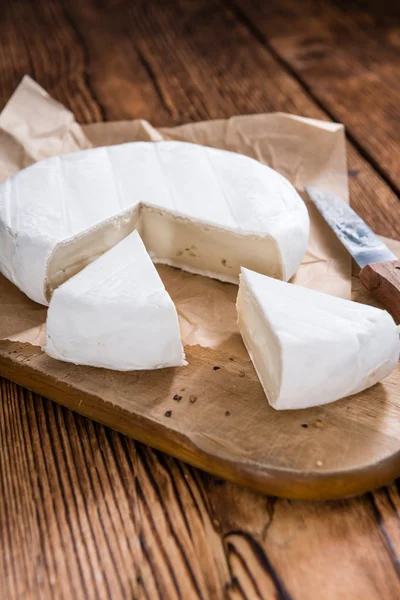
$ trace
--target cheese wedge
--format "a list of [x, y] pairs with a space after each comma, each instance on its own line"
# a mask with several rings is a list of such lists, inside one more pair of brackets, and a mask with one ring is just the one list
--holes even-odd
[[241, 265], [287, 281], [299, 266], [306, 249], [309, 231], [308, 213], [304, 203], [291, 184], [277, 172], [255, 160], [239, 154], [182, 142], [166, 141], [162, 142], [139, 142], [88, 150], [43, 160], [15, 174], [0, 186], [0, 271], [35, 301], [46, 305], [55, 289], [137, 228], [153, 260], [226, 281], [237, 283]]
[[279, 410], [305, 408], [328, 403], [361, 391], [375, 384], [391, 373], [398, 361], [400, 349], [399, 335], [392, 317], [385, 311], [369, 306], [341, 299], [273, 279], [242, 268], [237, 304], [239, 326], [243, 339], [271, 406]]
[[155, 369], [166, 367], [186, 365], [182, 346], [176, 309], [161, 280], [137, 232], [134, 232], [54, 291], [48, 310], [45, 352], [53, 358], [77, 364], [94, 366], [124, 371], [129, 370]]

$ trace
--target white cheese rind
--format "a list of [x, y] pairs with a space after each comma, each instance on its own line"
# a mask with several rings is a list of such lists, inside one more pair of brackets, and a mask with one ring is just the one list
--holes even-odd
[[[102, 253], [106, 251], [137, 227], [142, 231], [145, 245], [156, 261], [175, 264], [186, 270], [208, 274], [221, 280], [238, 281], [239, 271], [237, 256], [222, 254], [221, 248], [229, 246], [229, 236], [237, 236], [232, 246], [238, 254], [252, 242], [251, 260], [246, 259], [241, 264], [286, 280], [292, 276], [299, 265], [307, 247], [309, 224], [307, 209], [292, 185], [278, 173], [253, 159], [234, 153], [182, 142], [168, 141], [155, 143], [139, 142], [103, 148], [92, 149], [43, 160], [11, 176], [0, 188], [0, 271], [35, 301], [46, 304], [54, 288]], [[175, 223], [179, 223], [181, 233], [188, 223], [192, 224], [195, 238], [192, 242], [200, 251], [196, 261], [184, 254], [186, 246], [175, 235]], [[164, 219], [162, 234], [152, 224], [152, 216], [157, 213]], [[218, 258], [218, 268], [210, 264], [210, 257]], [[202, 239], [202, 247], [195, 243], [198, 237]]]
[[147, 253], [138, 233], [135, 231], [58, 288], [53, 294], [48, 309], [45, 352], [53, 358], [77, 364], [113, 369], [122, 371], [154, 369], [186, 365], [185, 361], [176, 309]]
[[239, 327], [245, 343], [271, 406], [279, 410], [299, 409], [325, 404], [359, 392], [375, 384], [391, 373], [398, 363], [400, 348], [399, 336], [393, 318], [385, 311], [369, 306], [345, 300], [279, 281], [242, 268], [237, 302]]

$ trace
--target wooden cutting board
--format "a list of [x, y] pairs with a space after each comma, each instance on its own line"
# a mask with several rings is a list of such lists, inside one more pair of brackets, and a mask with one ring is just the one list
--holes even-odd
[[[237, 347], [241, 352], [230, 353], [223, 347], [212, 350], [201, 346], [186, 346], [189, 367], [148, 372], [123, 373], [68, 364], [49, 359], [38, 346], [5, 340], [46, 321], [46, 309], [30, 301], [10, 283], [0, 275], [0, 342], [0, 375], [91, 418], [222, 478], [231, 480], [269, 494], [292, 498], [313, 499], [337, 498], [360, 493], [387, 483], [400, 474], [400, 367], [383, 382], [360, 394], [322, 407], [298, 411], [278, 412], [269, 407], [252, 365], [243, 349], [239, 332], [233, 332], [230, 347]], [[228, 308], [233, 311], [237, 287], [215, 282], [216, 295], [223, 289]], [[358, 280], [353, 277], [354, 298], [369, 301]], [[162, 267], [165, 277], [170, 268]]]

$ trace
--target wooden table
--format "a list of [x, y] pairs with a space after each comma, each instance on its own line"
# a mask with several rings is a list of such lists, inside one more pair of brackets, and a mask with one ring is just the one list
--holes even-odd
[[[400, 483], [356, 499], [326, 503], [305, 503], [267, 498], [216, 479], [68, 411], [5, 380], [0, 380], [0, 577], [2, 598], [156, 598], [307, 599], [400, 599]], [[0, 5], [0, 109], [26, 72], [75, 113], [81, 123], [142, 117], [157, 125], [174, 125], [193, 120], [215, 119], [242, 113], [281, 111], [346, 123], [348, 139], [348, 157], [352, 204], [378, 233], [400, 239], [399, 171], [400, 11], [394, 2], [283, 0], [183, 0], [170, 2], [75, 0], [13, 0]]]

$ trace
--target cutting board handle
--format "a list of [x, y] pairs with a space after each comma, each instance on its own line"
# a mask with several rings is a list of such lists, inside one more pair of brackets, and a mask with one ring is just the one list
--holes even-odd
[[363, 284], [375, 299], [382, 303], [397, 321], [400, 322], [400, 259], [394, 261], [369, 264], [362, 269], [360, 273], [360, 279]]

